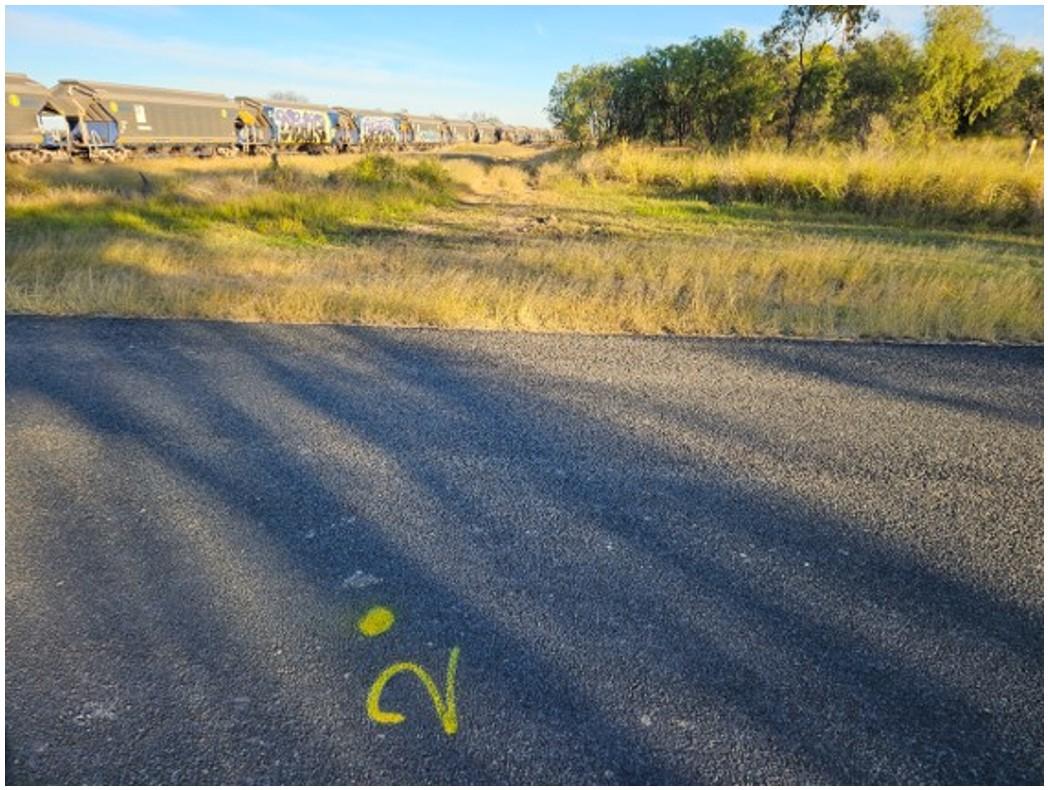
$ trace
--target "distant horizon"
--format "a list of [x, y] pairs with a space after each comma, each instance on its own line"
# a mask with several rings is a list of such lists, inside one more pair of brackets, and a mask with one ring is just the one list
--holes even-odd
[[[124, 83], [237, 95], [267, 96], [274, 91], [294, 92], [317, 104], [365, 107], [458, 119], [479, 113], [495, 116], [508, 125], [550, 126], [544, 107], [556, 74], [578, 64], [617, 61], [655, 47], [719, 33], [728, 28], [742, 29], [752, 41], [775, 22], [784, 6], [422, 6], [252, 6], [248, 15], [242, 6], [6, 6], [6, 71], [21, 72], [50, 87], [60, 79]], [[1018, 46], [1043, 49], [1043, 6], [986, 6], [996, 27]], [[876, 6], [883, 17], [874, 30], [893, 29], [920, 38], [924, 6]]]

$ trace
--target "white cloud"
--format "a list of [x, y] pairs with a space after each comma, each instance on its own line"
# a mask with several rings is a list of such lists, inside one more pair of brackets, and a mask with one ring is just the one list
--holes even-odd
[[[429, 58], [412, 48], [410, 59], [402, 48], [359, 44], [349, 41], [337, 50], [315, 48], [307, 57], [287, 56], [268, 50], [239, 46], [210, 47], [175, 38], [145, 38], [110, 27], [76, 21], [53, 13], [7, 9], [7, 37], [21, 43], [68, 49], [82, 54], [92, 51], [119, 52], [134, 57], [148, 58], [149, 63], [177, 66], [181, 87], [248, 94], [265, 93], [273, 89], [293, 89], [319, 101], [353, 104], [381, 104], [395, 107], [433, 103], [434, 91], [476, 92], [486, 86], [464, 77], [461, 67]], [[78, 70], [76, 74], [62, 74], [57, 76], [90, 79], [92, 74]], [[197, 85], [183, 82], [182, 75], [198, 74]], [[224, 85], [215, 85], [214, 76], [219, 75]], [[207, 79], [209, 84], [199, 85], [199, 79]], [[354, 53], [349, 60], [345, 55], [346, 51]], [[90, 57], [81, 60], [89, 66]]]

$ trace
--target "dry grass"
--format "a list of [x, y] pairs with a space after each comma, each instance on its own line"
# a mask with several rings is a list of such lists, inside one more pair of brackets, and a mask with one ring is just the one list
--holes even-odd
[[[1043, 338], [1043, 245], [1039, 235], [996, 230], [976, 232], [952, 226], [938, 215], [939, 229], [887, 221], [883, 211], [841, 212], [837, 203], [806, 202], [787, 207], [709, 201], [684, 186], [711, 158], [623, 149], [578, 157], [503, 145], [453, 148], [438, 157], [295, 157], [277, 171], [253, 161], [162, 160], [107, 167], [56, 166], [32, 170], [7, 168], [7, 309], [12, 312], [168, 316], [303, 322], [324, 321], [539, 330], [1039, 341]], [[662, 168], [678, 168], [679, 185], [668, 190]], [[723, 161], [725, 172], [748, 172], [738, 156]], [[887, 172], [908, 173], [905, 166], [889, 160]]]
[[747, 151], [724, 156], [621, 145], [583, 155], [568, 166], [561, 164], [547, 166], [543, 183], [553, 185], [569, 174], [586, 183], [608, 181], [659, 188], [663, 195], [687, 195], [720, 202], [736, 201], [849, 210], [871, 217], [902, 219], [917, 225], [958, 224], [1039, 232], [1043, 225], [1043, 155], [1026, 165], [1021, 143], [996, 139], [963, 143], [945, 143], [931, 149], [860, 151], [833, 148], [815, 153], [789, 153], [766, 151]]

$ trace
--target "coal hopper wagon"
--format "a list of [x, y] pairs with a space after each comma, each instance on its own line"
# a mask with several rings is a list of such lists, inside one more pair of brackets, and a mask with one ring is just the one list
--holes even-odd
[[499, 133], [499, 129], [495, 124], [486, 122], [480, 122], [476, 124], [476, 134], [474, 142], [478, 143], [493, 144], [500, 141]]
[[65, 117], [68, 127], [68, 144], [71, 154], [83, 154], [91, 158], [120, 160], [135, 152], [160, 153], [192, 153], [200, 155], [232, 155], [236, 153], [237, 143], [234, 123], [237, 111], [237, 103], [220, 94], [74, 80], [61, 80], [51, 92], [50, 103]]
[[402, 124], [397, 114], [379, 110], [356, 109], [341, 107], [333, 108], [350, 119], [352, 126], [350, 134], [350, 145], [354, 148], [366, 149], [391, 148], [401, 145], [403, 138]]
[[456, 143], [472, 143], [477, 142], [477, 125], [470, 121], [460, 120], [452, 120], [447, 122], [447, 126], [450, 137], [449, 142]]
[[[64, 140], [64, 123], [52, 104], [50, 89], [20, 73], [5, 73], [5, 153], [10, 161], [24, 163], [46, 161], [61, 153]], [[59, 124], [47, 124], [48, 119], [58, 120]]]
[[438, 117], [410, 115], [402, 115], [401, 119], [402, 139], [403, 145], [421, 149], [436, 147], [451, 142], [451, 132], [445, 120]]
[[243, 97], [237, 97], [238, 109], [236, 122], [238, 147], [248, 153], [275, 152], [279, 150], [305, 151], [311, 153], [333, 153], [346, 150], [352, 145], [354, 122], [351, 114], [325, 105]]

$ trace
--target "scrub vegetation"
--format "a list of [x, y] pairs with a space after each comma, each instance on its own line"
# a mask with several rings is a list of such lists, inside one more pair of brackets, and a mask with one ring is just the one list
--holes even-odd
[[1043, 333], [1043, 163], [1039, 153], [1027, 165], [1023, 139], [955, 142], [923, 150], [833, 148], [817, 151], [755, 151], [721, 154], [617, 145], [594, 151], [472, 145], [424, 156], [413, 154], [282, 158], [277, 168], [263, 160], [145, 159], [121, 165], [8, 166], [6, 185], [6, 306], [13, 313], [86, 314], [569, 331], [1042, 341]]

